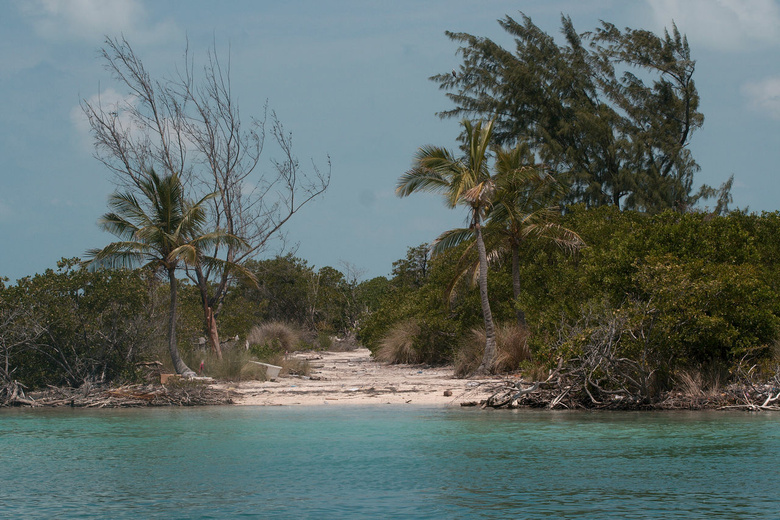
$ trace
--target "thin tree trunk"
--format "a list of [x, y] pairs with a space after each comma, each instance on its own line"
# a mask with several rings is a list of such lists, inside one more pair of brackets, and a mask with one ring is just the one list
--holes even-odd
[[[210, 303], [208, 292], [208, 283], [199, 263], [195, 268], [197, 282], [200, 292], [204, 315], [204, 326], [210, 347], [213, 353], [221, 360], [222, 354], [217, 325], [212, 305]], [[216, 302], [218, 295], [214, 297]]]
[[206, 304], [204, 309], [206, 330], [211, 349], [216, 355], [218, 359], [222, 360], [222, 353], [216, 321], [214, 315], [213, 308]]
[[475, 215], [475, 220], [476, 240], [479, 257], [479, 284], [482, 308], [486, 334], [486, 343], [482, 361], [475, 373], [477, 375], [491, 373], [493, 370], [497, 356], [497, 349], [495, 335], [495, 329], [488, 297], [488, 289], [487, 285], [488, 275], [488, 267], [486, 250], [482, 234], [481, 224], [479, 215]]
[[177, 313], [177, 282], [175, 274], [175, 267], [169, 267], [168, 271], [170, 287], [170, 298], [171, 296], [169, 315], [169, 327], [168, 332], [169, 350], [174, 367], [177, 373], [183, 376], [192, 377], [196, 375], [182, 360], [177, 347], [176, 329]]
[[520, 275], [519, 258], [519, 244], [513, 244], [511, 245], [512, 261], [512, 277], [514, 301], [515, 312], [517, 321], [519, 327], [524, 328], [528, 325], [527, 324], [524, 311], [519, 306], [519, 300], [521, 289]]

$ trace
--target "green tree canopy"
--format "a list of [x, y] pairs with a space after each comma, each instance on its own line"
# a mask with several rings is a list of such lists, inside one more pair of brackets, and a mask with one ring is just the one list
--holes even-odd
[[498, 144], [513, 145], [527, 138], [537, 156], [558, 173], [570, 189], [568, 200], [592, 206], [607, 205], [653, 212], [669, 208], [682, 211], [690, 207], [697, 198], [692, 192], [694, 173], [699, 169], [688, 149], [691, 135], [704, 123], [693, 78], [695, 66], [686, 38], [674, 26], [661, 37], [644, 30], [620, 29], [604, 21], [595, 31], [577, 34], [569, 17], [562, 17], [563, 44], [558, 43], [522, 13], [519, 21], [507, 16], [498, 22], [515, 41], [515, 52], [508, 50], [488, 38], [463, 33], [447, 32], [448, 37], [459, 44], [463, 61], [458, 70], [431, 77], [455, 104], [455, 108], [440, 112], [441, 117], [484, 117], [496, 119], [494, 138]]

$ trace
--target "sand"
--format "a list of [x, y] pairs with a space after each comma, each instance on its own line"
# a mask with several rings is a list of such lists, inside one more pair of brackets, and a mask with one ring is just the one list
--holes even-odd
[[452, 367], [433, 367], [418, 365], [384, 365], [373, 360], [368, 349], [359, 348], [353, 351], [339, 352], [297, 352], [290, 355], [309, 361], [311, 368], [310, 376], [283, 376], [273, 381], [255, 381], [217, 385], [235, 391], [235, 404], [272, 406], [279, 405], [399, 405], [403, 404], [442, 407], [459, 407], [464, 402], [480, 401], [490, 396], [501, 383], [501, 379], [454, 379]]

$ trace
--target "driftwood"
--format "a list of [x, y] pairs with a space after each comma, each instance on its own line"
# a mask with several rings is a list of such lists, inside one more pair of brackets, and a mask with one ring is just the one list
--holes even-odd
[[[529, 387], [522, 386], [530, 384], [522, 381], [504, 381], [502, 386], [487, 399], [478, 403], [484, 408], [516, 408], [520, 407], [539, 408], [634, 410], [698, 410], [711, 409], [715, 410], [780, 411], [780, 384], [774, 380], [762, 385], [755, 384], [735, 383], [721, 389], [695, 393], [676, 391], [669, 391], [659, 394], [657, 398], [649, 401], [616, 394], [609, 399], [596, 400], [592, 394], [587, 391], [581, 380], [568, 378], [565, 373], [547, 381], [534, 383]], [[462, 403], [463, 407], [477, 403]]]
[[187, 406], [233, 404], [232, 393], [215, 389], [203, 382], [182, 381], [172, 385], [150, 384], [128, 385], [116, 388], [102, 388], [86, 385], [80, 388], [58, 387], [51, 386], [47, 389], [20, 395], [9, 394], [9, 398], [0, 399], [0, 406], [56, 407], [61, 406], [92, 408], [105, 408], [159, 406]]
[[[566, 367], [560, 359], [558, 365], [545, 381], [527, 382], [521, 379], [503, 381], [489, 398], [479, 403], [482, 408], [515, 408], [519, 407], [540, 408], [635, 410], [645, 409], [668, 410], [738, 409], [752, 411], [780, 411], [780, 368], [771, 380], [757, 384], [757, 367], [739, 366], [736, 371], [736, 381], [728, 386], [705, 391], [701, 389], [684, 391], [673, 390], [651, 395], [647, 390], [646, 382], [635, 384], [624, 377], [626, 373], [620, 372], [618, 378], [597, 380], [593, 375], [591, 364], [576, 360], [570, 360]], [[653, 374], [649, 371], [644, 373], [650, 378]], [[476, 403], [462, 403], [464, 407]]]

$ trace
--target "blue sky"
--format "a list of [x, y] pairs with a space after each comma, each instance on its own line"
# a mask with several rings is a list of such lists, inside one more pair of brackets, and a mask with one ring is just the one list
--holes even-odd
[[[316, 266], [352, 264], [369, 277], [389, 274], [393, 261], [404, 256], [407, 248], [431, 241], [442, 231], [463, 224], [463, 214], [445, 209], [435, 196], [394, 197], [396, 178], [408, 168], [416, 148], [427, 143], [455, 148], [459, 122], [440, 119], [434, 114], [451, 106], [429, 77], [457, 66], [456, 45], [444, 36], [444, 30], [463, 31], [509, 43], [495, 20], [522, 11], [549, 34], [559, 34], [561, 12], [570, 15], [579, 32], [593, 29], [601, 19], [626, 27], [661, 31], [673, 21], [687, 35], [697, 66], [695, 77], [706, 122], [692, 139], [692, 152], [702, 168], [695, 183], [718, 185], [735, 174], [734, 205], [754, 211], [773, 211], [779, 208], [780, 184], [775, 178], [780, 160], [780, 2], [772, 0], [659, 0], [527, 1], [398, 0], [391, 2], [362, 0], [262, 1], [14, 0], [0, 2], [0, 224], [0, 274], [13, 280], [54, 267], [59, 258], [81, 256], [88, 248], [101, 247], [113, 239], [95, 225], [114, 187], [109, 172], [92, 155], [91, 141], [78, 102], [119, 88], [96, 57], [105, 35], [124, 35], [153, 74], [164, 75], [179, 64], [187, 38], [197, 61], [213, 42], [223, 57], [230, 53], [233, 90], [244, 117], [261, 114], [266, 100], [292, 134], [301, 163], [332, 161], [332, 182], [326, 194], [297, 215], [287, 228], [289, 241], [299, 243], [297, 254]], [[269, 170], [272, 152], [260, 161]]]

